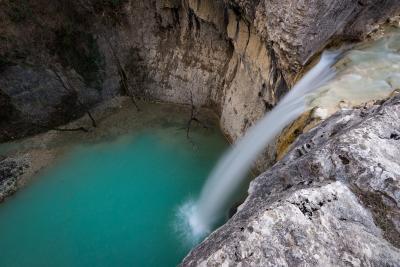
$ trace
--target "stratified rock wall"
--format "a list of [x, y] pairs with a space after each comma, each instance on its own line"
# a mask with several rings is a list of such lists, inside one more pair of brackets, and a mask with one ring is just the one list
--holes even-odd
[[261, 39], [268, 42], [278, 56], [280, 66], [289, 82], [293, 82], [293, 78], [308, 61], [312, 57], [330, 43], [346, 40], [361, 40], [369, 33], [376, 29], [379, 24], [391, 17], [400, 14], [400, 3], [396, 0], [367, 0], [363, 1], [341, 0], [336, 1], [324, 0], [302, 0], [298, 1], [286, 0], [260, 0], [254, 1], [242, 0], [231, 1], [254, 26]]
[[357, 109], [339, 112], [308, 133], [301, 136], [287, 156], [268, 171], [262, 174], [251, 183], [247, 200], [239, 207], [239, 211], [223, 226], [213, 233], [187, 256], [182, 266], [297, 266], [301, 265], [324, 266], [399, 266], [400, 258], [400, 131], [400, 96], [398, 95], [383, 103]]
[[[31, 126], [39, 123], [49, 126], [61, 124], [83, 114], [80, 102], [89, 107], [99, 102], [129, 91], [137, 97], [177, 103], [192, 103], [213, 108], [221, 115], [221, 128], [234, 141], [279, 101], [311, 58], [332, 42], [361, 39], [387, 19], [399, 13], [400, 4], [397, 0], [339, 1], [304, 0], [300, 1], [224, 0], [128, 0], [110, 1], [106, 0], [46, 1], [28, 1], [4, 1], [0, 3], [0, 91], [8, 96], [14, 109], [22, 112], [13, 117], [14, 125], [8, 124], [0, 128], [0, 140], [16, 138], [45, 129]], [[26, 107], [38, 100], [47, 108], [38, 119], [27, 118]], [[267, 151], [259, 167], [268, 166], [275, 161], [275, 150], [273, 144]], [[13, 83], [8, 82], [7, 77], [21, 74]], [[15, 125], [35, 129], [20, 132]], [[67, 85], [67, 89], [62, 92], [61, 87]], [[54, 69], [60, 74], [54, 77]], [[64, 84], [59, 78], [61, 74]]]

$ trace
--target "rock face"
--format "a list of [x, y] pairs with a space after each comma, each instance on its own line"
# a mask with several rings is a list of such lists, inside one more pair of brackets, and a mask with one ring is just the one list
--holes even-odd
[[398, 15], [400, 11], [400, 5], [398, 1], [394, 0], [382, 0], [353, 1], [343, 0], [333, 2], [328, 0], [303, 0], [294, 2], [290, 0], [255, 1], [241, 0], [234, 0], [235, 4], [242, 10], [246, 17], [255, 27], [259, 36], [264, 40], [268, 40], [279, 59], [279, 65], [284, 72], [285, 76], [290, 82], [294, 80], [290, 77], [297, 74], [301, 68], [312, 57], [329, 43], [336, 40], [351, 39], [360, 40], [368, 33], [376, 29], [377, 24], [381, 23], [391, 16]]
[[[4, 117], [0, 124], [2, 132], [2, 139], [22, 137], [31, 133], [35, 133], [41, 130], [46, 130], [55, 125], [64, 124], [71, 119], [82, 116], [84, 110], [80, 104], [89, 105], [96, 101], [98, 93], [90, 88], [86, 88], [81, 91], [77, 91], [65, 85], [61, 77], [58, 77], [51, 69], [24, 67], [18, 65], [9, 67], [0, 74], [0, 88], [3, 88], [3, 99], [5, 112]], [[83, 99], [80, 102], [79, 98]]]
[[[69, 1], [44, 1], [34, 0], [21, 3], [13, 1], [1, 1], [0, 9], [0, 77], [5, 77], [2, 73], [24, 77], [11, 83], [4, 80], [0, 83], [0, 101], [8, 103], [1, 108], [14, 111], [0, 114], [8, 114], [4, 120], [13, 121], [19, 127], [7, 128], [8, 123], [0, 124], [0, 140], [6, 140], [40, 131], [31, 125], [38, 123], [24, 114], [27, 104], [37, 102], [44, 106], [40, 123], [52, 126], [63, 123], [83, 114], [79, 109], [79, 101], [87, 107], [116, 95], [130, 93], [138, 97], [178, 103], [189, 103], [192, 94], [195, 104], [214, 108], [221, 115], [221, 128], [234, 141], [239, 137], [256, 121], [272, 108], [293, 83], [309, 59], [321, 51], [327, 44], [341, 40], [361, 39], [388, 18], [399, 13], [400, 3], [396, 0], [379, 0], [360, 1], [344, 0], [332, 2], [327, 0], [280, 1], [216, 0], [161, 0], [139, 1], [133, 0], [103, 1], [91, 0]], [[268, 166], [276, 159], [273, 145], [267, 152], [260, 166]], [[64, 83], [72, 85], [73, 90], [62, 91], [61, 85], [52, 72], [55, 68], [64, 78]], [[32, 130], [21, 132], [21, 128]]]
[[296, 266], [300, 265], [335, 266], [399, 266], [400, 258], [400, 133], [400, 94], [383, 103], [351, 110], [340, 111], [308, 133], [300, 136], [284, 159], [254, 180], [251, 184], [248, 197], [237, 213], [223, 226], [213, 233], [187, 256], [181, 266], [228, 266], [232, 265], [255, 266]]

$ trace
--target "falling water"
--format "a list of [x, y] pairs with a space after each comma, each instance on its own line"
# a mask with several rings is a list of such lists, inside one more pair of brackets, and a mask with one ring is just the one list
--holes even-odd
[[210, 232], [217, 221], [221, 219], [226, 203], [245, 177], [257, 157], [274, 138], [288, 125], [308, 109], [307, 100], [307, 96], [314, 91], [325, 84], [334, 77], [336, 72], [332, 67], [339, 53], [325, 52], [322, 56], [318, 64], [309, 71], [293, 88], [282, 100], [278, 105], [253, 127], [249, 129], [243, 138], [236, 143], [225, 155], [216, 166], [203, 189], [198, 201], [192, 205], [187, 204], [183, 207], [181, 212], [186, 216], [187, 223], [190, 229], [188, 234], [195, 240]]
[[188, 202], [180, 209], [180, 218], [185, 224], [185, 234], [193, 243], [211, 231], [224, 214], [230, 199], [242, 182], [247, 173], [258, 156], [265, 148], [284, 128], [306, 111], [317, 106], [325, 117], [335, 112], [343, 103], [349, 107], [370, 101], [387, 97], [395, 90], [400, 88], [400, 29], [391, 29], [386, 36], [375, 41], [352, 47], [345, 52], [325, 52], [318, 63], [301, 79], [281, 101], [278, 105], [245, 134], [245, 136], [234, 145], [219, 162], [211, 174], [197, 202]]

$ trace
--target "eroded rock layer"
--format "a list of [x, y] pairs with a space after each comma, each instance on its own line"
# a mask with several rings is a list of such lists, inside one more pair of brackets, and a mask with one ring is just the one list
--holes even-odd
[[[0, 3], [0, 101], [6, 101], [4, 120], [14, 123], [0, 123], [0, 140], [8, 140], [43, 131], [85, 114], [88, 107], [119, 94], [129, 94], [142, 98], [179, 103], [193, 103], [197, 105], [213, 107], [220, 115], [222, 129], [234, 141], [276, 104], [310, 59], [330, 43], [340, 40], [361, 39], [387, 19], [399, 13], [400, 4], [396, 0], [376, 1], [322, 1], [306, 0], [294, 3], [290, 1], [188, 0], [115, 1], [101, 0], [60, 1], [4, 1]], [[275, 150], [272, 146], [267, 152], [260, 166], [269, 166], [275, 160]]]

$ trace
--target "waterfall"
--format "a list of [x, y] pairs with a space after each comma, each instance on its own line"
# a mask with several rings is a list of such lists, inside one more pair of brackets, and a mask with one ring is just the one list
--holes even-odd
[[194, 202], [189, 202], [180, 208], [179, 218], [183, 223], [186, 238], [194, 242], [210, 232], [226, 213], [227, 206], [232, 197], [245, 178], [249, 170], [258, 156], [265, 148], [271, 142], [279, 135], [284, 128], [305, 112], [314, 107], [322, 108], [326, 116], [335, 112], [339, 103], [349, 107], [358, 105], [372, 100], [383, 99], [389, 96], [392, 92], [400, 87], [400, 29], [396, 29], [387, 33], [385, 37], [366, 43], [355, 46], [344, 48], [345, 52], [324, 52], [320, 60], [290, 91], [278, 104], [275, 108], [271, 111], [246, 133], [222, 158], [212, 172], [205, 185], [198, 200]]
[[185, 205], [181, 212], [183, 212], [190, 231], [189, 235], [195, 240], [211, 231], [213, 226], [219, 221], [225, 212], [226, 203], [246, 176], [249, 170], [258, 156], [265, 148], [283, 129], [297, 118], [308, 109], [307, 100], [309, 95], [332, 79], [335, 76], [336, 72], [332, 66], [336, 61], [338, 53], [334, 52], [324, 52], [318, 64], [313, 67], [291, 90], [282, 100], [279, 104], [245, 134], [222, 158], [212, 172], [205, 185], [197, 202], [192, 205]]

